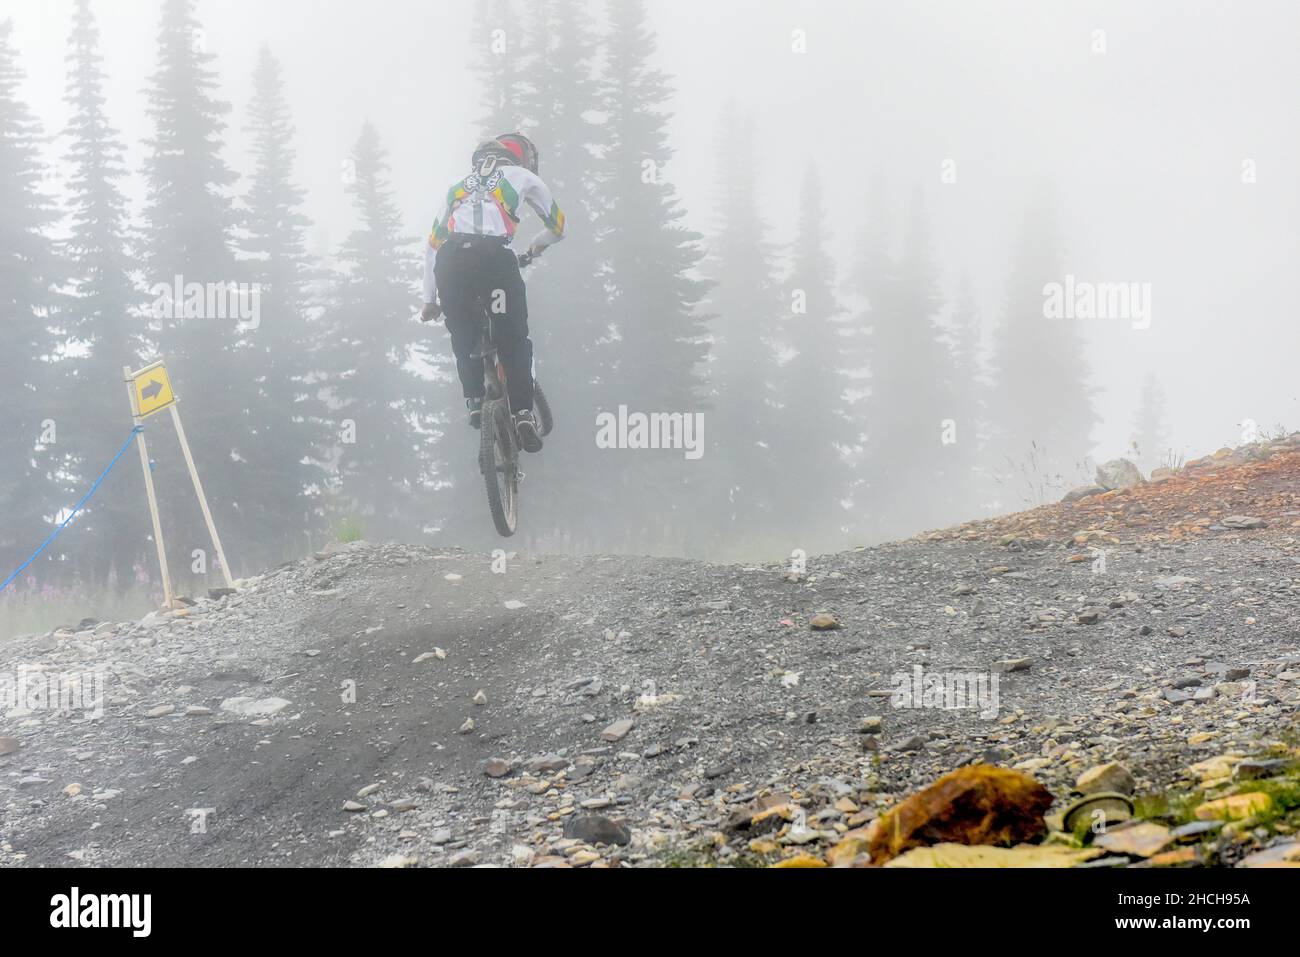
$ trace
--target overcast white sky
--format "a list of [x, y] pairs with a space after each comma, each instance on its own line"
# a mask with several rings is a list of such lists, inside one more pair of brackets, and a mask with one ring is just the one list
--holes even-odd
[[[916, 183], [924, 188], [937, 252], [951, 282], [968, 272], [989, 326], [996, 320], [1020, 212], [1035, 187], [1046, 180], [1061, 200], [1070, 271], [1081, 279], [1152, 283], [1152, 328], [1138, 331], [1121, 322], [1084, 324], [1104, 425], [1095, 435], [1099, 457], [1123, 452], [1142, 373], [1155, 370], [1168, 393], [1175, 443], [1196, 454], [1237, 440], [1241, 420], [1300, 428], [1299, 329], [1291, 285], [1300, 256], [1297, 223], [1300, 206], [1300, 6], [1281, 0], [1098, 2], [1090, 0], [890, 0], [653, 0], [662, 67], [677, 78], [672, 125], [677, 156], [669, 171], [696, 226], [708, 227], [713, 180], [725, 174], [712, 153], [712, 126], [729, 96], [754, 113], [763, 150], [761, 203], [777, 241], [789, 239], [800, 175], [810, 156], [818, 158], [833, 205], [827, 226], [845, 269], [875, 169], [883, 171], [899, 217]], [[480, 105], [467, 70], [473, 14], [469, 3], [428, 0], [202, 0], [198, 8], [234, 111], [228, 138], [231, 164], [247, 168], [240, 131], [256, 50], [267, 41], [283, 62], [299, 129], [299, 178], [309, 188], [317, 251], [334, 247], [351, 223], [338, 172], [364, 118], [373, 119], [391, 153], [394, 178], [412, 236], [426, 232], [436, 200], [465, 165]], [[153, 66], [158, 0], [114, 0], [98, 3], [110, 81], [110, 111], [138, 161], [147, 129], [142, 91]], [[13, 16], [31, 104], [52, 133], [60, 128], [70, 0], [2, 0], [0, 18]], [[794, 29], [806, 30], [807, 54], [790, 51]], [[941, 183], [941, 163], [955, 160], [957, 183]], [[1242, 183], [1245, 160], [1256, 163], [1258, 182]], [[1104, 31], [1105, 53], [1093, 52], [1097, 30]]]

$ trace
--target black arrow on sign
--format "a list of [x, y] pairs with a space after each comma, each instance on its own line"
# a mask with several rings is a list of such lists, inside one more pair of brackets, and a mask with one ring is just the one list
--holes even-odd
[[146, 400], [154, 398], [160, 394], [163, 388], [160, 382], [156, 380], [151, 380], [147, 386], [142, 390], [141, 394]]

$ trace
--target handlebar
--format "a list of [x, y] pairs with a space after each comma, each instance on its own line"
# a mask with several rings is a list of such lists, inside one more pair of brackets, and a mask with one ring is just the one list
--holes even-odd
[[518, 255], [517, 258], [518, 266], [522, 269], [530, 265], [541, 253], [539, 252], [535, 253], [531, 251]]

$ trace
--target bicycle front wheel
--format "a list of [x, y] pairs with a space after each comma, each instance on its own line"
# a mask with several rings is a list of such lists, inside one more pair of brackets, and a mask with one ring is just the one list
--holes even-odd
[[544, 437], [550, 434], [554, 424], [552, 411], [547, 398], [540, 385], [534, 380], [534, 406], [537, 413], [540, 436]]
[[503, 537], [512, 536], [516, 531], [518, 512], [518, 450], [507, 400], [499, 399], [485, 402], [483, 409], [479, 463], [484, 479], [490, 509], [496, 530]]

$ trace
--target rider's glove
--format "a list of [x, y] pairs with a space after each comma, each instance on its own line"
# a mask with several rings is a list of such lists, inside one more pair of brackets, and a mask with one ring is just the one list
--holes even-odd
[[424, 304], [420, 314], [420, 318], [422, 322], [428, 322], [438, 318], [441, 314], [441, 306], [437, 301]]

